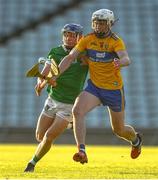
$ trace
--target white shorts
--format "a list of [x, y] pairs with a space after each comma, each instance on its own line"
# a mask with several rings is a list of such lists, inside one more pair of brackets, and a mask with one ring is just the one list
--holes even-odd
[[43, 114], [46, 116], [53, 118], [55, 118], [56, 115], [63, 119], [67, 120], [68, 122], [72, 122], [72, 109], [73, 105], [71, 104], [67, 104], [59, 102], [55, 100], [50, 97], [48, 97], [45, 102], [44, 107], [42, 111], [42, 115]]

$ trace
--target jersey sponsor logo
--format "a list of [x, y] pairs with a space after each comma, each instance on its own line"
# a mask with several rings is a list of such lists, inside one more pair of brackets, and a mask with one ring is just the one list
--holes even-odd
[[96, 53], [96, 57], [99, 58], [104, 58], [105, 56], [105, 52], [101, 53], [97, 52], [99, 53]]
[[88, 48], [87, 53], [91, 61], [98, 62], [106, 62], [104, 63], [113, 61], [114, 58], [117, 57], [116, 53], [112, 52], [98, 51], [90, 49], [89, 50]]
[[91, 61], [96, 62], [102, 62], [106, 63], [114, 61], [111, 59], [107, 60], [101, 59], [97, 58], [99, 59], [95, 58], [94, 60], [94, 58], [90, 58]]

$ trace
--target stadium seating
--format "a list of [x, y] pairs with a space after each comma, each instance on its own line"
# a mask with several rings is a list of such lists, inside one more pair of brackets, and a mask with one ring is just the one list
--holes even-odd
[[[132, 64], [127, 68], [122, 69], [125, 84], [126, 100], [126, 118], [128, 123], [133, 124], [137, 127], [146, 128], [150, 126], [154, 127], [158, 127], [157, 114], [158, 101], [157, 56], [157, 42], [158, 38], [157, 33], [158, 23], [157, 21], [158, 13], [157, 9], [158, 5], [158, 0], [147, 1], [149, 0], [140, 1], [134, 0], [126, 2], [126, 0], [99, 0], [95, 1], [87, 1], [83, 2], [77, 7], [69, 9], [66, 13], [59, 15], [47, 22], [40, 25], [35, 29], [30, 30], [24, 33], [20, 36], [11, 40], [7, 44], [1, 45], [0, 50], [1, 57], [0, 64], [0, 75], [1, 79], [0, 94], [0, 126], [27, 127], [35, 126], [36, 120], [42, 108], [46, 94], [45, 92], [40, 98], [36, 97], [33, 90], [35, 83], [35, 79], [29, 79], [25, 78], [25, 71], [35, 63], [40, 56], [46, 56], [51, 47], [61, 44], [61, 29], [65, 23], [74, 22], [83, 24], [85, 33], [91, 31], [91, 13], [97, 9], [106, 8], [114, 11], [116, 18], [119, 18], [115, 25], [113, 30], [117, 32], [124, 39], [130, 56], [132, 60]], [[40, 0], [36, 1], [26, 0], [21, 1], [17, 0], [11, 1], [1, 0], [0, 13], [0, 34], [4, 35], [8, 34], [17, 28], [29, 23], [32, 19], [36, 20], [41, 18], [45, 14], [56, 9], [59, 5], [69, 3], [71, 0], [51, 0]], [[103, 107], [99, 107], [87, 115], [87, 127], [109, 127], [110, 125], [107, 110]]]

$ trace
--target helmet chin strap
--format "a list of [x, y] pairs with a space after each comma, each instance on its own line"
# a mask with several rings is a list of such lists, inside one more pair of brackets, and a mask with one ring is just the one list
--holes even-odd
[[108, 37], [111, 33], [111, 29], [110, 28], [106, 31], [108, 32], [95, 32], [94, 30], [95, 35], [99, 38], [104, 38]]

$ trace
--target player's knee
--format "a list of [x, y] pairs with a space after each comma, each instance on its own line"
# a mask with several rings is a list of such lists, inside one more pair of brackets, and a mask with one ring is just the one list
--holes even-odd
[[44, 134], [42, 134], [38, 132], [36, 132], [36, 139], [39, 143], [40, 142], [43, 140]]
[[81, 111], [81, 108], [77, 106], [75, 106], [72, 110], [72, 112], [74, 116], [75, 117], [79, 117], [84, 116], [83, 112], [83, 108]]

